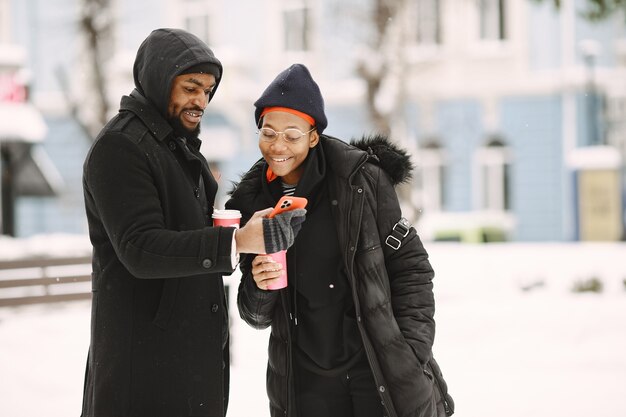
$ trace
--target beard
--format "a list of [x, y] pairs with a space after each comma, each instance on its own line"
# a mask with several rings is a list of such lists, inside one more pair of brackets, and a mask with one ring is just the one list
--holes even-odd
[[172, 127], [176, 136], [182, 136], [189, 139], [198, 138], [200, 131], [200, 122], [195, 128], [190, 130], [184, 126], [180, 120], [180, 118], [175, 116], [169, 115], [167, 120]]

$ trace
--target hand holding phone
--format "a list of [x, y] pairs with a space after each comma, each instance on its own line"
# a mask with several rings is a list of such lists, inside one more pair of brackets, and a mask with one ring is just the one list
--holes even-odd
[[290, 196], [282, 196], [277, 203], [273, 210], [268, 216], [268, 218], [272, 218], [278, 214], [291, 210], [301, 208], [305, 208], [308, 202], [306, 198], [302, 197]]
[[[304, 219], [304, 209], [308, 203], [307, 198], [291, 196], [282, 196], [272, 211], [264, 221], [264, 235], [266, 239], [265, 245], [268, 255], [276, 262], [282, 265], [281, 276], [265, 288], [271, 290], [275, 290], [283, 288], [287, 286], [287, 262], [286, 255], [287, 249], [294, 241]], [[296, 209], [301, 209], [302, 213], [293, 213], [293, 219], [291, 213], [284, 218], [268, 220], [278, 215]], [[283, 243], [280, 246], [277, 242]]]
[[274, 253], [289, 248], [294, 242], [296, 236], [301, 228], [305, 219], [307, 199], [301, 197], [283, 196], [278, 202], [275, 207], [263, 220], [263, 231], [266, 253]]

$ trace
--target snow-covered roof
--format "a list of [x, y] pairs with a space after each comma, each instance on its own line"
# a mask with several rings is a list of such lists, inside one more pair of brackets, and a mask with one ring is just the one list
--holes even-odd
[[571, 151], [567, 156], [568, 165], [574, 169], [615, 169], [620, 167], [622, 162], [619, 150], [615, 147], [602, 145], [596, 145], [598, 146], [593, 146], [578, 148]]
[[8, 67], [17, 68], [22, 66], [26, 60], [26, 51], [23, 47], [16, 45], [12, 44], [0, 43], [0, 67]]
[[0, 144], [6, 145], [6, 149], [11, 153], [19, 155], [19, 163], [13, 170], [16, 194], [22, 196], [53, 196], [58, 194], [63, 186], [62, 178], [40, 144], [45, 138], [47, 131], [47, 127], [39, 111], [31, 103], [15, 102], [0, 102]]
[[35, 143], [43, 141], [47, 131], [47, 127], [40, 113], [35, 107], [28, 103], [0, 102], [0, 141], [23, 142]]
[[52, 161], [41, 145], [34, 145], [28, 151], [28, 157], [21, 159], [19, 166], [15, 173], [15, 189], [17, 194], [21, 196], [55, 196], [60, 194], [64, 186], [64, 180]]

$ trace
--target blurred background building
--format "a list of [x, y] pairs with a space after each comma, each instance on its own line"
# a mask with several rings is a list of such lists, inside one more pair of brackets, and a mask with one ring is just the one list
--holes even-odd
[[[133, 89], [132, 65], [138, 45], [156, 27], [180, 27], [192, 31], [210, 44], [225, 67], [223, 82], [203, 118], [203, 151], [221, 176], [220, 206], [231, 183], [258, 158], [252, 103], [280, 70], [297, 61], [308, 65], [325, 95], [329, 125], [326, 133], [345, 140], [380, 131], [410, 150], [417, 167], [412, 183], [399, 189], [405, 211], [425, 239], [477, 242], [506, 240], [529, 241], [623, 240], [626, 140], [626, 16], [619, 10], [601, 21], [585, 16], [590, 0], [552, 0], [238, 0], [134, 0], [0, 0], [0, 143], [2, 147], [3, 233], [22, 237], [40, 233], [86, 233], [81, 184], [82, 164], [89, 145], [105, 121], [117, 111], [120, 97]], [[20, 188], [7, 169], [15, 147], [27, 148], [33, 162], [21, 171], [36, 185]]]
[[41, 114], [30, 102], [30, 70], [27, 65], [27, 50], [21, 45], [13, 43], [10, 31], [11, 21], [8, 4], [0, 3], [0, 230], [2, 234], [15, 235], [16, 203], [19, 198], [32, 197], [55, 196], [60, 192], [62, 180], [41, 144], [47, 133], [46, 124]]

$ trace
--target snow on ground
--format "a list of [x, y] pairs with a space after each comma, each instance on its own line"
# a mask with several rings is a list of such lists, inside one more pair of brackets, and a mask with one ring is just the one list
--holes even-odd
[[[434, 350], [456, 402], [458, 417], [609, 417], [626, 415], [626, 267], [626, 244], [513, 244], [471, 245], [426, 243], [436, 273], [435, 284], [438, 332]], [[89, 339], [89, 302], [82, 302], [0, 309], [0, 417], [65, 417], [80, 415], [84, 369]], [[269, 416], [265, 388], [265, 367], [268, 331], [256, 331], [245, 325], [232, 310], [233, 363], [229, 417]], [[604, 291], [600, 293], [572, 293], [573, 284], [595, 277], [604, 283]], [[55, 245], [41, 244], [60, 252], [83, 251], [84, 247], [57, 237]], [[6, 241], [0, 240], [0, 258], [13, 257], [26, 249], [7, 250]], [[239, 280], [233, 275], [227, 282]], [[231, 304], [236, 295], [231, 290]]]

